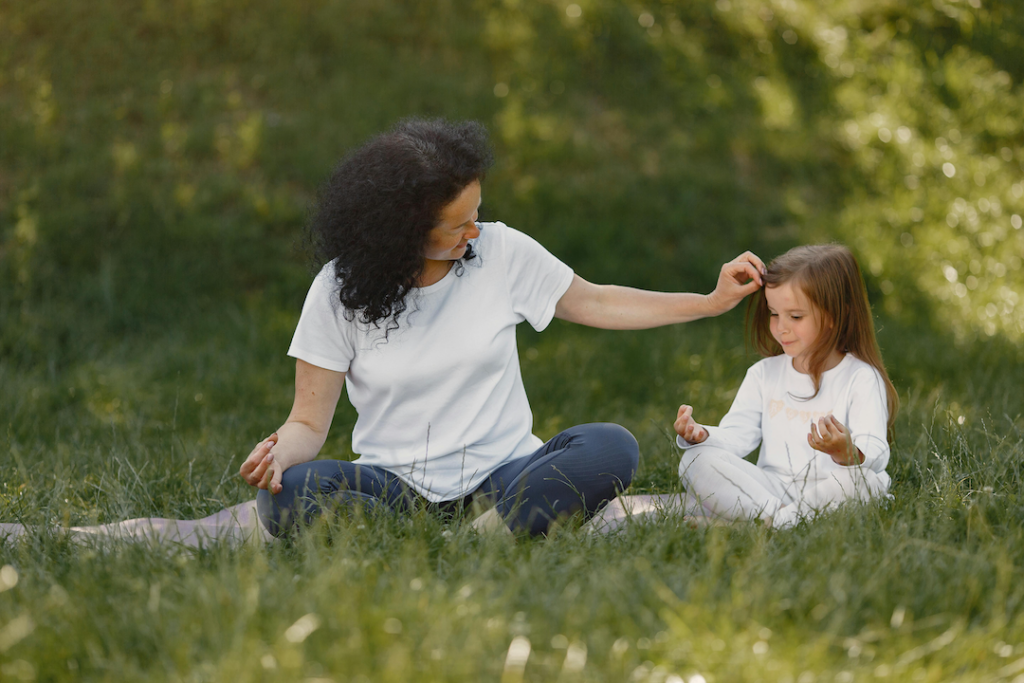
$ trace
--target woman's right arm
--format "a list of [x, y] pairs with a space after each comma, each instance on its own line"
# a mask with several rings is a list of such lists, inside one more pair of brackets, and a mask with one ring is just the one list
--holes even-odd
[[297, 359], [296, 366], [295, 397], [291, 411], [286, 421], [276, 432], [259, 443], [241, 465], [240, 474], [250, 485], [276, 493], [281, 491], [281, 476], [288, 467], [313, 460], [325, 442], [344, 383], [346, 373], [327, 370]]

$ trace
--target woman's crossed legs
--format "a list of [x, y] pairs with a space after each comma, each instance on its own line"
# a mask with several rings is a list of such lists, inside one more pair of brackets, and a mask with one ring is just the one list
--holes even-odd
[[[611, 423], [595, 423], [576, 426], [561, 432], [531, 455], [511, 461], [497, 468], [470, 497], [491, 502], [513, 530], [524, 530], [536, 535], [545, 533], [553, 521], [581, 510], [588, 518], [629, 485], [638, 465], [639, 454], [636, 440], [625, 428]], [[261, 521], [270, 533], [276, 536], [284, 535], [296, 524], [309, 524], [321, 511], [321, 501], [329, 500], [335, 507], [360, 503], [369, 506], [383, 505], [397, 511], [408, 511], [423, 499], [391, 472], [375, 466], [362, 466], [348, 461], [318, 460], [289, 468], [282, 476], [282, 490], [275, 496], [261, 489], [257, 496], [257, 509]], [[454, 508], [460, 501], [448, 501], [440, 506]]]

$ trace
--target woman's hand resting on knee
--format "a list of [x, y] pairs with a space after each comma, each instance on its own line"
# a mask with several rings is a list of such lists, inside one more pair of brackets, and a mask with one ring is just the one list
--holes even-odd
[[278, 441], [278, 436], [276, 432], [257, 445], [243, 462], [240, 468], [240, 475], [250, 485], [277, 494], [281, 489], [281, 477], [284, 468], [276, 464], [272, 449]]
[[257, 444], [240, 466], [240, 475], [249, 484], [275, 495], [282, 490], [282, 474], [291, 466], [313, 460], [324, 444], [345, 379], [345, 373], [326, 370], [297, 359], [296, 369], [295, 396], [291, 412], [285, 423], [274, 433]]
[[692, 407], [684, 404], [680, 406], [674, 426], [676, 433], [689, 443], [695, 444], [701, 443], [708, 438], [708, 433], [706, 429], [694, 421], [692, 417]]

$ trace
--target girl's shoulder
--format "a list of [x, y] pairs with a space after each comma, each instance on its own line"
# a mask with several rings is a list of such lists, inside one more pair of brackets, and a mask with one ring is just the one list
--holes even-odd
[[882, 374], [877, 368], [870, 364], [851, 354], [847, 354], [847, 358], [849, 365], [847, 380], [850, 384], [860, 385], [867, 389], [873, 390], [878, 389], [885, 395], [885, 380]]
[[792, 361], [790, 357], [785, 354], [780, 354], [773, 356], [765, 357], [755, 363], [749, 368], [748, 373], [753, 372], [764, 374], [777, 374], [782, 373], [792, 366]]
[[783, 380], [791, 366], [791, 359], [785, 353], [780, 355], [763, 358], [749, 367], [746, 372], [746, 377], [748, 381], [756, 381], [762, 384]]
[[843, 369], [845, 374], [851, 378], [863, 376], [864, 377], [876, 378], [881, 379], [881, 375], [875, 367], [859, 358], [851, 353], [847, 353], [843, 360], [836, 369]]

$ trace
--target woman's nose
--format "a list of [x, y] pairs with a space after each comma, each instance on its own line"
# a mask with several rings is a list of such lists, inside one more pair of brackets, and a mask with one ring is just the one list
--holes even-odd
[[465, 239], [475, 239], [480, 235], [480, 231], [478, 225], [476, 221], [472, 221], [470, 224], [470, 229], [466, 232]]

